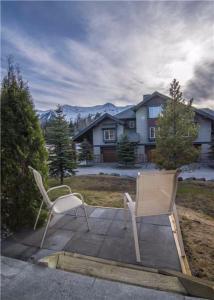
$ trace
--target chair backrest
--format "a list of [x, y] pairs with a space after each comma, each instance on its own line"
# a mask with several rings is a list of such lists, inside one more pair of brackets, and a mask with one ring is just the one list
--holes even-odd
[[178, 172], [177, 171], [168, 171], [142, 172], [138, 174], [137, 180], [137, 184], [136, 205], [135, 212], [136, 216], [150, 216], [164, 214], [172, 214], [173, 207], [175, 200], [177, 188], [177, 176]]
[[34, 169], [30, 166], [29, 165], [29, 169], [32, 170], [35, 180], [40, 192], [41, 192], [43, 199], [48, 208], [50, 208], [52, 206], [52, 202], [51, 202], [47, 193], [44, 187], [41, 174], [36, 170]]

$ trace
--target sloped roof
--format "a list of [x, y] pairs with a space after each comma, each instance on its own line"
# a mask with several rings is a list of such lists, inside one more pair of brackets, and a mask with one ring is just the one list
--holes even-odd
[[121, 119], [128, 119], [135, 118], [136, 116], [135, 112], [133, 110], [134, 106], [132, 107], [127, 109], [115, 115], [116, 118]]
[[107, 113], [104, 114], [94, 121], [89, 125], [83, 129], [78, 133], [75, 135], [73, 139], [74, 141], [79, 138], [79, 137], [87, 132], [96, 126], [100, 123], [105, 119], [107, 118], [112, 120], [118, 123], [123, 124], [123, 121], [122, 121], [115, 117]]
[[194, 108], [195, 112], [204, 117], [210, 119], [214, 121], [214, 110], [207, 108], [200, 109]]
[[135, 111], [139, 109], [142, 105], [145, 105], [148, 101], [152, 99], [153, 97], [158, 96], [166, 100], [170, 99], [169, 97], [165, 95], [160, 93], [157, 91], [154, 92], [150, 95], [145, 95], [144, 99], [133, 108]]

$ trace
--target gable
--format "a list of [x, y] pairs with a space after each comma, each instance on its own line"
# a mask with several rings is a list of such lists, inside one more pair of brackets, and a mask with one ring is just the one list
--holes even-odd
[[116, 118], [116, 117], [109, 115], [111, 114], [106, 113], [93, 122], [88, 126], [80, 131], [80, 132], [75, 135], [73, 139], [74, 141], [78, 141], [83, 137], [90, 133], [93, 129], [94, 128], [98, 126], [102, 123], [102, 124], [106, 124], [106, 126], [110, 126], [110, 124], [115, 124], [120, 123], [118, 124], [123, 124], [123, 121]]
[[159, 106], [165, 103], [169, 98], [169, 97], [160, 93], [157, 91], [150, 95], [146, 95], [146, 97], [144, 97], [143, 101], [142, 101], [138, 104], [135, 106], [134, 110], [137, 111], [140, 107], [145, 106]]

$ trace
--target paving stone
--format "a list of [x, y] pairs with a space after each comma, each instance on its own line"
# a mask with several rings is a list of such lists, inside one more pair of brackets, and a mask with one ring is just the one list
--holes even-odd
[[[79, 206], [77, 209], [77, 215], [78, 217], [82, 217], [86, 215], [85, 214], [84, 210], [82, 206]], [[90, 215], [96, 208], [96, 207], [88, 205], [85, 205], [86, 211], [87, 211], [87, 215], [90, 216]], [[66, 216], [67, 215], [75, 216], [75, 212], [73, 208], [72, 210], [66, 212]]]
[[131, 239], [120, 238], [106, 237], [98, 255], [101, 258], [119, 261], [122, 262], [132, 263], [136, 263], [135, 251], [134, 246], [134, 241], [131, 237]]
[[139, 240], [142, 240], [147, 242], [160, 243], [168, 243], [166, 244], [174, 243], [174, 239], [171, 227], [165, 226], [159, 226], [152, 224], [145, 223], [141, 223], [140, 230], [141, 231], [138, 231]]
[[54, 250], [57, 251], [61, 251], [69, 241], [70, 241], [74, 234], [72, 231], [64, 230], [58, 229], [60, 230], [55, 231], [54, 233], [50, 235], [46, 238], [45, 239], [43, 246], [44, 249]]
[[13, 242], [11, 241], [7, 241], [7, 244], [5, 241], [4, 246], [3, 248], [2, 246], [1, 254], [8, 257], [21, 259], [22, 260], [28, 260], [30, 256], [34, 254], [38, 250], [36, 247], [28, 246], [18, 243]]
[[[127, 224], [127, 226], [125, 230], [124, 227], [124, 222], [122, 221], [116, 221], [114, 220], [111, 224], [109, 229], [107, 233], [107, 237], [111, 237], [126, 238], [132, 238], [133, 236], [133, 232], [132, 225], [129, 221]], [[138, 232], [140, 228], [140, 224], [137, 223], [137, 224]]]
[[[123, 221], [124, 219], [124, 210], [122, 209], [117, 209], [114, 220], [117, 221], [117, 220], [120, 221], [120, 220]], [[127, 211], [127, 220], [131, 221], [131, 216], [129, 211]]]
[[[87, 223], [86, 222], [86, 218], [84, 217], [76, 217], [78, 218], [71, 219], [67, 219], [67, 223], [66, 221], [65, 223], [62, 227], [62, 229], [68, 230], [75, 231], [83, 232], [88, 231]], [[89, 225], [90, 223], [90, 217], [89, 219]]]
[[116, 209], [106, 208], [96, 208], [90, 215], [91, 218], [97, 218], [108, 219], [113, 220], [114, 216], [115, 218], [116, 213]]
[[[24, 239], [22, 241], [23, 244], [29, 246], [40, 247], [41, 242], [45, 228], [46, 227], [41, 227], [43, 228], [37, 229], [38, 230], [32, 232], [32, 234], [31, 234]], [[46, 234], [46, 239], [56, 231], [56, 229], [52, 227], [53, 228], [48, 228], [48, 230]]]
[[104, 237], [100, 235], [96, 235], [89, 232], [85, 233], [75, 233], [72, 239], [64, 248], [65, 251], [74, 252], [90, 256], [97, 256], [102, 245], [103, 245]]
[[67, 223], [71, 223], [73, 221], [77, 219], [76, 216], [71, 215], [67, 215], [67, 214], [63, 216], [52, 226], [52, 228], [59, 229], [64, 227]]
[[162, 242], [158, 243], [145, 241], [139, 241], [139, 242], [142, 264], [149, 267], [158, 268], [166, 268], [181, 271], [180, 264], [175, 243], [166, 243]]
[[152, 224], [156, 225], [169, 226], [171, 227], [169, 219], [169, 216], [167, 215], [161, 215], [157, 216], [146, 216], [141, 218], [141, 220], [143, 223]]
[[90, 228], [90, 232], [93, 234], [102, 235], [106, 235], [108, 231], [112, 221], [110, 220], [104, 219], [90, 218], [89, 220]]
[[4, 243], [4, 242], [8, 242], [9, 241], [17, 243], [20, 243], [26, 238], [30, 235], [34, 233], [35, 231], [34, 232], [33, 228], [27, 228], [29, 229], [24, 229], [20, 230], [17, 232], [11, 235], [6, 239], [2, 241], [2, 247]]

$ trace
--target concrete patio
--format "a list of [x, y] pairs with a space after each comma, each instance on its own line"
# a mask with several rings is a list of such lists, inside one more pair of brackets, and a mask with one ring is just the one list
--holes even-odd
[[[128, 228], [124, 231], [123, 224], [123, 209], [109, 208], [104, 208], [87, 206], [91, 230], [88, 233], [83, 212], [81, 208], [78, 209], [78, 217], [76, 218], [73, 211], [63, 216], [58, 217], [52, 220], [51, 225], [49, 229], [42, 249], [39, 248], [44, 228], [41, 228], [35, 231], [32, 229], [20, 231], [2, 242], [2, 255], [27, 261], [36, 261], [41, 258], [58, 251], [76, 252], [76, 253], [129, 263], [136, 264], [132, 227], [129, 219]], [[176, 247], [170, 225], [168, 216], [149, 217], [139, 218], [138, 223], [139, 240], [140, 246], [142, 263], [144, 266], [151, 267], [158, 269], [164, 268], [181, 271]]]

